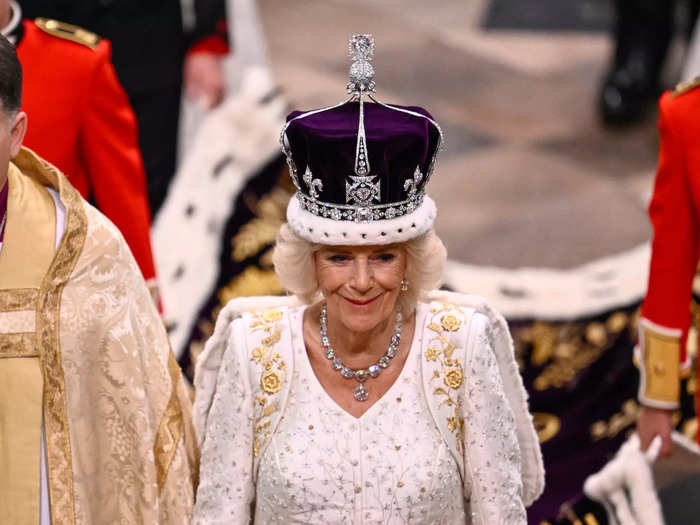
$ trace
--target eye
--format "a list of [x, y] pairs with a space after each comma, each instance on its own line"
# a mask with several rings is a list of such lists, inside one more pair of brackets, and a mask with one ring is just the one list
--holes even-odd
[[347, 261], [348, 259], [349, 258], [345, 255], [339, 254], [333, 254], [328, 257], [328, 261], [329, 260], [333, 262], [338, 262], [338, 263]]
[[380, 261], [387, 262], [393, 260], [395, 257], [395, 255], [391, 253], [382, 253], [377, 256], [377, 257]]

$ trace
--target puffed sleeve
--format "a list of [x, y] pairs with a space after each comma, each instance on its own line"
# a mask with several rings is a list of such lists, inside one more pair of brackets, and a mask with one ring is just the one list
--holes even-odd
[[484, 314], [474, 313], [470, 319], [465, 367], [465, 387], [463, 391], [464, 422], [463, 447], [465, 470], [465, 499], [469, 500], [473, 525], [527, 524], [523, 494], [521, 456], [514, 415], [505, 393], [500, 370], [495, 354], [493, 337], [489, 319]]
[[204, 429], [199, 429], [202, 441], [199, 486], [197, 492], [193, 523], [197, 525], [236, 524], [248, 524], [251, 519], [251, 505], [254, 499], [253, 466], [253, 399], [244, 347], [244, 318], [234, 320], [226, 342], [226, 347], [216, 381], [216, 385]]
[[99, 57], [93, 72], [83, 113], [79, 141], [80, 153], [85, 165], [97, 206], [120, 230], [132, 252], [146, 281], [154, 279], [156, 275], [150, 240], [150, 211], [147, 196], [145, 171], [138, 141], [137, 121], [126, 94], [118, 81], [111, 59], [111, 48], [108, 42], [103, 40], [95, 51]]

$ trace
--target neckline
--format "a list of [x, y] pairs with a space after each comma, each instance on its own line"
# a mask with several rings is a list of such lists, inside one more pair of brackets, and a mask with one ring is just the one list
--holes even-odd
[[[408, 355], [397, 377], [382, 396], [378, 399], [359, 417], [354, 416], [340, 405], [324, 388], [311, 365], [304, 338], [303, 324], [304, 320], [304, 314], [308, 307], [306, 306], [298, 311], [298, 318], [294, 322], [298, 330], [299, 336], [294, 344], [294, 350], [300, 354], [300, 359], [307, 375], [312, 383], [311, 388], [315, 389], [324, 399], [327, 404], [341, 412], [344, 416], [349, 418], [354, 422], [360, 422], [372, 416], [386, 400], [391, 398], [393, 393], [399, 386], [419, 357], [420, 349], [419, 342], [422, 338], [422, 329], [424, 313], [420, 303], [416, 306], [415, 319], [411, 343], [408, 351]], [[355, 384], [360, 384], [356, 381], [343, 378], [339, 375], [344, 381], [351, 381]]]

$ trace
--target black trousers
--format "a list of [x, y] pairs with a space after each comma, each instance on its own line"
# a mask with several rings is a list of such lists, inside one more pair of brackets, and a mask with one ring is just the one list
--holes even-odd
[[615, 62], [619, 63], [623, 62], [640, 48], [645, 50], [649, 61], [660, 66], [667, 52], [675, 27], [675, 9], [680, 6], [686, 8], [687, 18], [684, 29], [688, 39], [691, 34], [700, 9], [700, 0], [615, 0], [615, 7], [616, 19], [614, 29], [616, 44]]

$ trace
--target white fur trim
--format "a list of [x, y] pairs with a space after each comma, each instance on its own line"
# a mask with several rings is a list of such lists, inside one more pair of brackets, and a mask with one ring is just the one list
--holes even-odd
[[[232, 203], [250, 178], [256, 175], [263, 166], [279, 155], [279, 131], [287, 111], [287, 103], [281, 95], [263, 104], [260, 100], [274, 89], [274, 83], [268, 71], [252, 69], [245, 72], [241, 90], [230, 96], [218, 107], [206, 116], [170, 185], [167, 197], [152, 226], [152, 242], [161, 296], [166, 317], [173, 327], [169, 335], [175, 355], [179, 357], [185, 352], [187, 342], [200, 310], [214, 288], [220, 270], [219, 255], [226, 220], [233, 212]], [[185, 214], [190, 206], [195, 210], [192, 216]], [[218, 169], [218, 177], [211, 176]]]
[[508, 319], [534, 319], [550, 321], [565, 321], [594, 315], [641, 301], [646, 292], [651, 246], [646, 243], [625, 252], [593, 261], [572, 269], [530, 268], [510, 269], [473, 265], [451, 259], [447, 261], [444, 284], [451, 289], [463, 293], [474, 293], [488, 298], [489, 302]]
[[[655, 458], [652, 453], [646, 454], [640, 450], [640, 442], [636, 433], [629, 440], [625, 442], [613, 459], [605, 465], [603, 469], [587, 478], [584, 484], [584, 493], [592, 499], [604, 504], [605, 508], [614, 507], [614, 513], [611, 517], [611, 523], [618, 523], [622, 525], [664, 525], [660, 503], [655, 489], [651, 466]], [[658, 443], [656, 447], [658, 453]]]
[[434, 201], [426, 195], [421, 205], [411, 213], [393, 219], [363, 222], [340, 221], [317, 216], [301, 208], [298, 199], [294, 197], [290, 200], [287, 210], [287, 221], [294, 232], [301, 237], [311, 242], [328, 245], [377, 245], [404, 242], [426, 233], [433, 225], [437, 212]]

